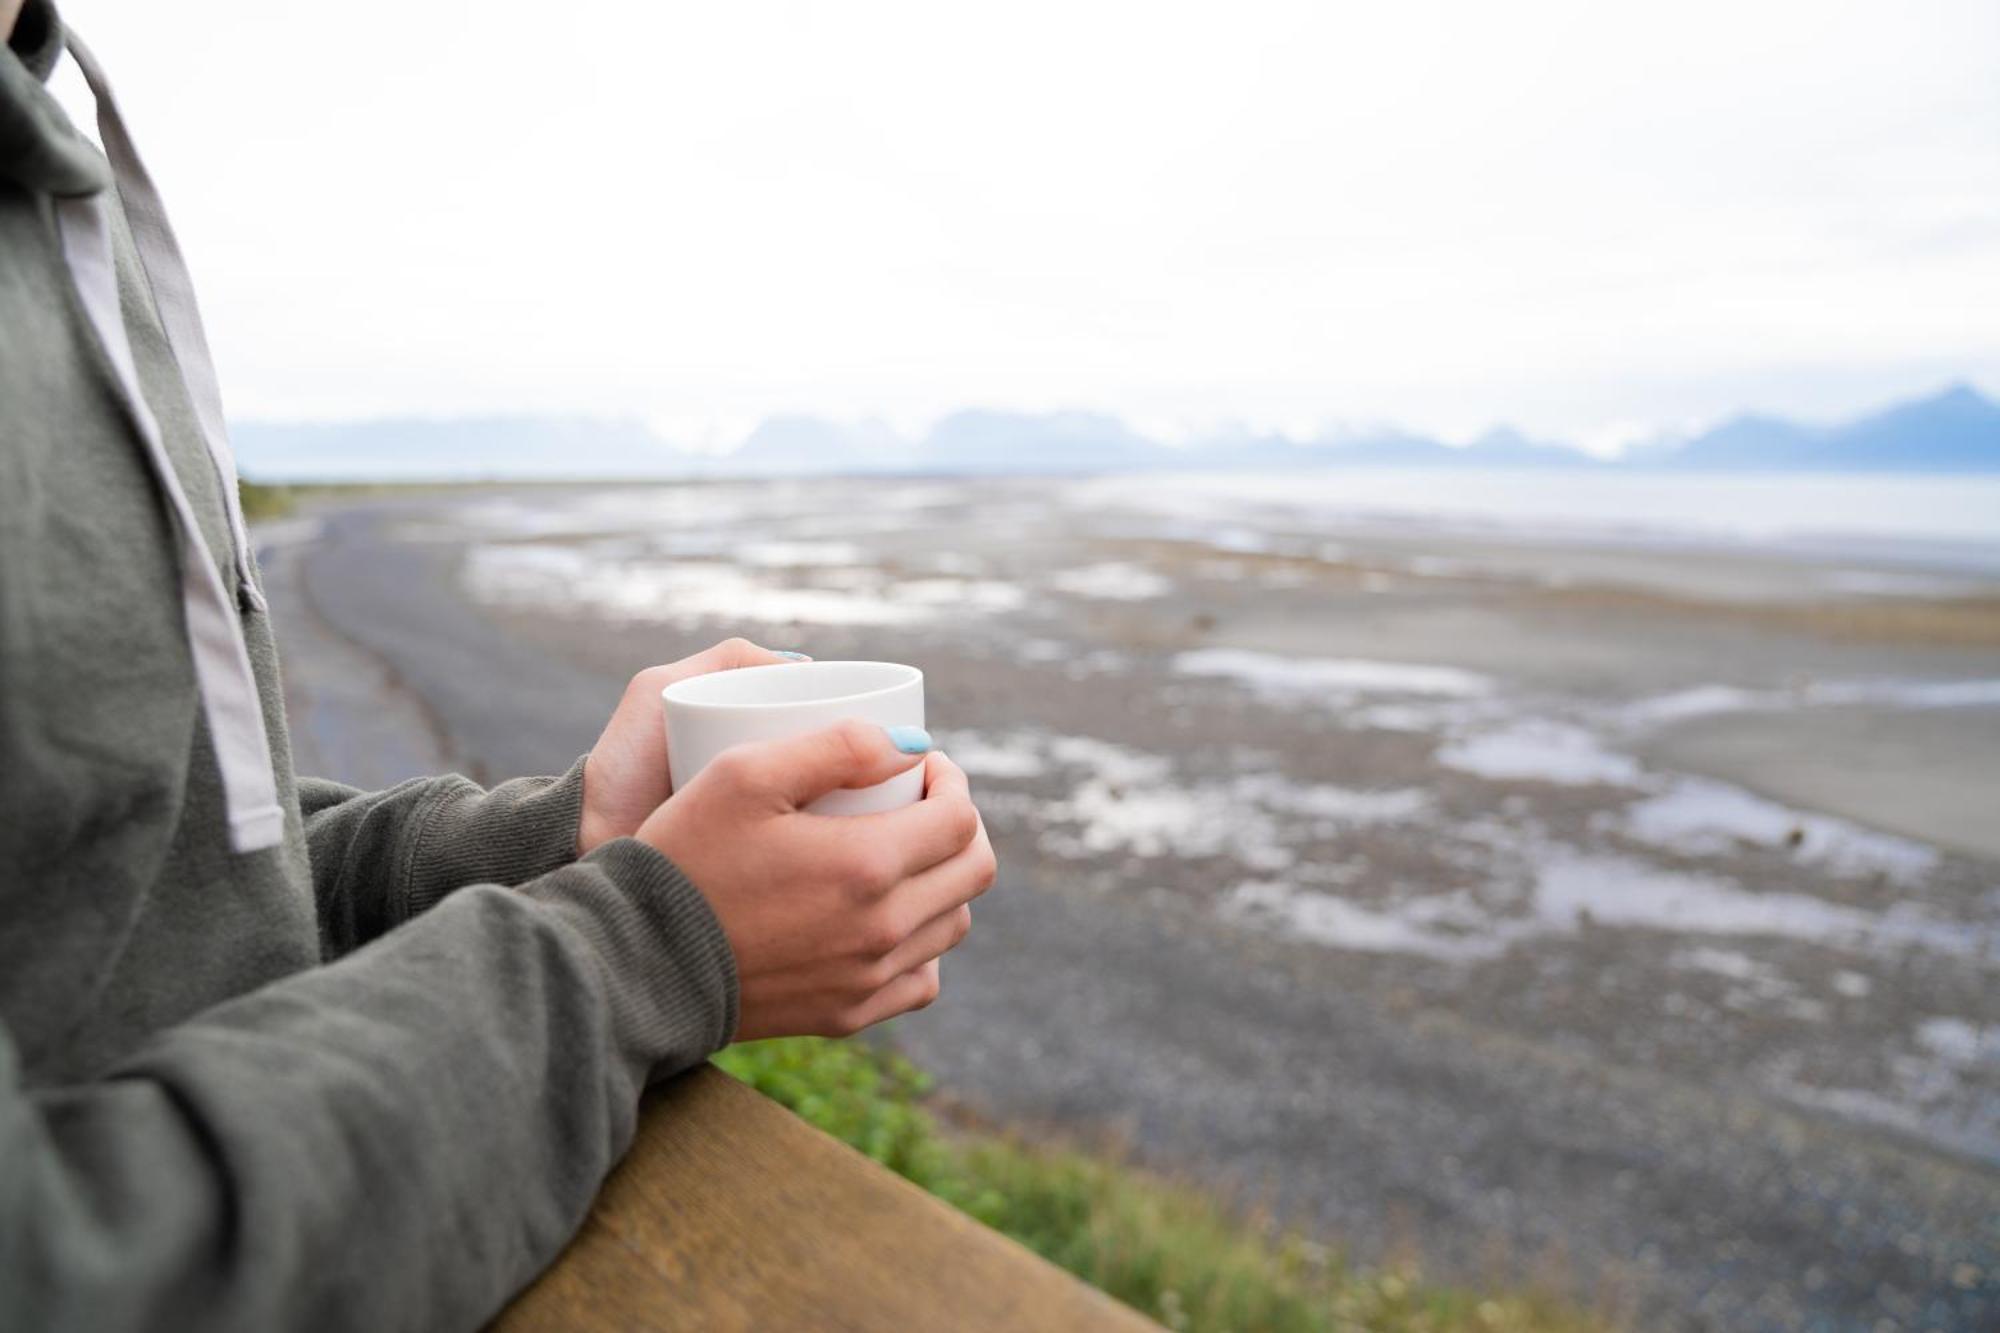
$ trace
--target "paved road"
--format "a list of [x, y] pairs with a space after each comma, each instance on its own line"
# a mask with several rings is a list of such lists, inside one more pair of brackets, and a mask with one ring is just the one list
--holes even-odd
[[[1335, 952], [1233, 933], [1167, 900], [1140, 903], [1037, 882], [1013, 873], [982, 903], [972, 940], [950, 963], [946, 1002], [900, 1026], [897, 1038], [955, 1094], [988, 1115], [1086, 1134], [1118, 1130], [1145, 1161], [1241, 1191], [1369, 1254], [1405, 1231], [1437, 1268], [1474, 1279], [1498, 1256], [1518, 1269], [1556, 1269], [1580, 1290], [1630, 1297], [1658, 1328], [2000, 1328], [2000, 1170], [1841, 1121], [1809, 1118], [1698, 1080], [1610, 1064], [1570, 1045], [1483, 1026], [1410, 997], [1375, 998]], [[397, 540], [380, 507], [332, 510], [266, 555], [283, 636], [302, 769], [372, 783], [444, 763], [483, 778], [558, 770], [589, 745], [632, 663], [587, 642], [529, 633], [469, 604], [457, 591], [452, 542]]]

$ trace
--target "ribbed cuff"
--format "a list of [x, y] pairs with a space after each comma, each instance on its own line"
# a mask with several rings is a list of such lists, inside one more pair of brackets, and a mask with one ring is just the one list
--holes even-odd
[[628, 837], [607, 841], [566, 872], [548, 875], [523, 888], [524, 893], [544, 903], [587, 940], [603, 965], [607, 995], [622, 1052], [652, 1078], [667, 1077], [686, 1069], [726, 1045], [738, 1028], [739, 998], [734, 954], [707, 900], [675, 864], [648, 845]]
[[418, 814], [406, 890], [407, 915], [413, 916], [433, 906], [447, 894], [469, 883], [495, 883], [512, 887], [543, 876], [575, 860], [582, 806], [585, 759], [580, 759], [560, 778], [539, 777], [510, 780], [487, 791], [462, 778], [440, 780], [428, 806]]

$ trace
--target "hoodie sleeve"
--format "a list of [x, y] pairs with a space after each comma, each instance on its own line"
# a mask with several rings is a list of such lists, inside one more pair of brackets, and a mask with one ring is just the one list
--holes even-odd
[[558, 1255], [634, 1132], [637, 1098], [648, 1078], [685, 1069], [725, 1043], [736, 1025], [736, 975], [727, 942], [699, 892], [657, 851], [623, 838], [512, 892], [492, 885], [463, 888], [406, 926], [336, 961], [231, 1000], [161, 1033], [96, 1081], [68, 1087], [24, 1089], [12, 1041], [0, 1028], [0, 1327], [102, 1333], [139, 1329], [475, 1329]]
[[580, 758], [564, 776], [514, 779], [486, 790], [460, 775], [414, 779], [381, 791], [367, 792], [323, 779], [300, 778], [299, 791], [324, 953], [334, 958], [432, 908], [448, 894], [468, 884], [521, 885], [575, 860], [585, 760]]

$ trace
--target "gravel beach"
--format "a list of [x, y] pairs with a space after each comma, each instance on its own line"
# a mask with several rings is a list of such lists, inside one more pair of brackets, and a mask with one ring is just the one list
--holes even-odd
[[890, 658], [925, 668], [932, 730], [971, 774], [1003, 867], [935, 1007], [898, 1025], [893, 1037], [973, 1114], [1097, 1141], [1271, 1207], [1362, 1258], [1412, 1248], [1437, 1276], [1550, 1279], [1658, 1329], [1995, 1329], [2000, 1316], [2000, 570], [1879, 549], [1716, 543], [1339, 517], [1190, 484], [882, 479], [603, 487], [476, 488], [322, 497], [258, 534], [282, 641], [300, 770], [372, 786], [450, 767], [484, 780], [561, 769], [588, 746], [629, 674], [735, 633], [816, 656]]

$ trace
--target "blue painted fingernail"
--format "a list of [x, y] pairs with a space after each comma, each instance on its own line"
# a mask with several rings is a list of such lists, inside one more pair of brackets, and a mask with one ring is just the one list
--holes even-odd
[[794, 661], [810, 661], [812, 660], [807, 654], [786, 650], [772, 650], [774, 656]]
[[922, 754], [930, 751], [933, 745], [932, 737], [923, 727], [909, 725], [885, 727], [888, 736], [897, 749], [905, 754]]

